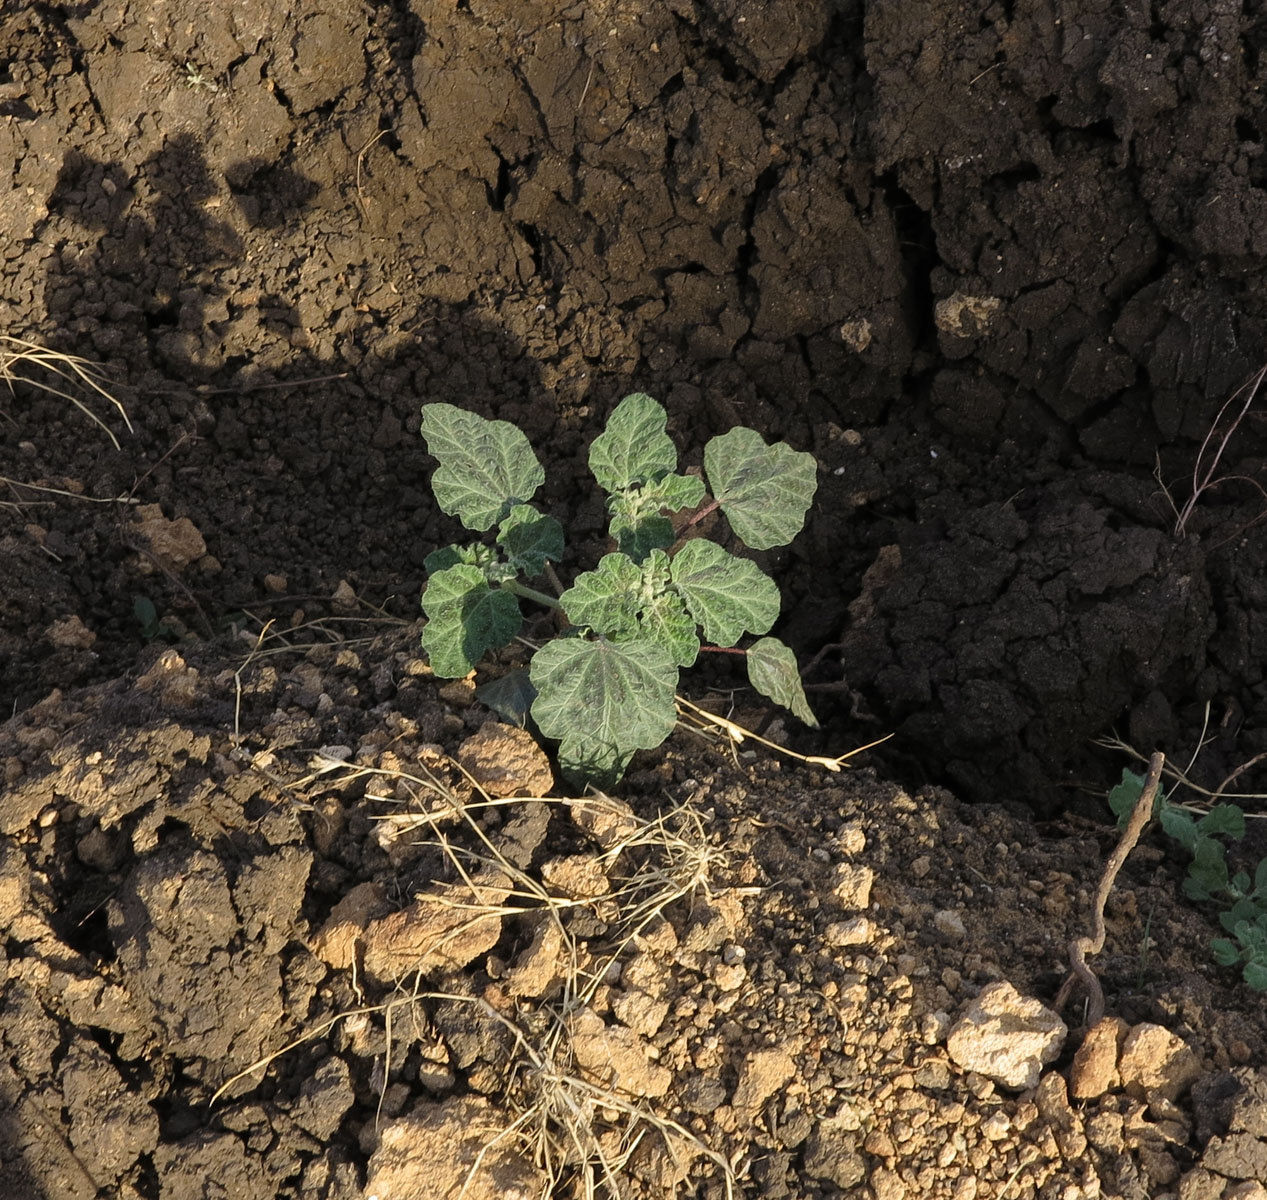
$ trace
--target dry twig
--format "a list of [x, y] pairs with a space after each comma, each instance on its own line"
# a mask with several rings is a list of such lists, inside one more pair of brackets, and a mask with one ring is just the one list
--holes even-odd
[[1117, 846], [1107, 861], [1093, 903], [1093, 935], [1074, 938], [1069, 945], [1071, 971], [1058, 992], [1055, 1002], [1056, 1010], [1062, 1009], [1076, 985], [1081, 984], [1088, 995], [1086, 1028], [1094, 1028], [1103, 1017], [1105, 1008], [1103, 990], [1097, 978], [1086, 964], [1086, 955], [1101, 953], [1106, 937], [1104, 908], [1117, 876], [1127, 857], [1137, 842], [1152, 812], [1162, 774], [1164, 755], [1155, 751], [1149, 762], [1149, 770], [1138, 798]]
[[15, 337], [0, 334], [0, 381], [7, 385], [11, 393], [19, 382], [70, 402], [102, 429], [117, 449], [121, 448], [118, 439], [101, 418], [82, 400], [65, 388], [82, 386], [98, 394], [117, 409], [130, 433], [132, 427], [123, 404], [106, 389], [106, 375], [98, 365], [77, 356], [61, 353]]

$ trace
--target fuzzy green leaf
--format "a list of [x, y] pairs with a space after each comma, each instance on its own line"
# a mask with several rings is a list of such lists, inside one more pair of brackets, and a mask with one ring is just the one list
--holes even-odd
[[422, 597], [422, 607], [429, 620], [422, 634], [422, 645], [428, 656], [433, 672], [439, 677], [460, 678], [468, 674], [487, 651], [506, 645], [521, 630], [522, 618], [516, 598], [509, 592], [491, 586], [479, 567], [461, 564], [430, 575]]
[[704, 482], [695, 476], [668, 475], [660, 479], [632, 486], [612, 496], [610, 503], [612, 515], [609, 531], [621, 550], [639, 563], [654, 549], [668, 549], [676, 539], [672, 523], [663, 513], [667, 511], [675, 512], [698, 506], [705, 494]]
[[[1188, 853], [1193, 853], [1201, 837], [1196, 821], [1187, 811], [1172, 805], [1163, 805], [1158, 813], [1160, 824], [1167, 835], [1175, 839]], [[1138, 788], [1135, 795], [1138, 800], [1139, 792]]]
[[486, 547], [449, 545], [427, 555], [424, 560], [424, 566], [428, 576], [460, 564], [479, 566], [481, 561], [480, 552], [486, 551]]
[[1255, 871], [1253, 895], [1262, 902], [1267, 903], [1267, 856], [1259, 862]]
[[664, 648], [678, 667], [688, 667], [694, 663], [698, 655], [700, 643], [697, 634], [695, 618], [689, 614], [680, 596], [670, 589], [671, 562], [663, 550], [655, 549], [641, 565], [643, 574], [642, 597], [639, 613], [639, 634]]
[[534, 656], [530, 667], [531, 680], [538, 693], [531, 712], [544, 736], [560, 740], [559, 761], [568, 778], [607, 785], [618, 780], [635, 749], [658, 747], [668, 736], [677, 720], [674, 695], [679, 673], [665, 649], [648, 641], [614, 643], [603, 639], [561, 638], [542, 647]]
[[527, 669], [517, 668], [497, 678], [475, 688], [475, 697], [509, 723], [525, 729], [532, 702], [537, 694], [531, 684]]
[[1267, 962], [1251, 962], [1245, 965], [1242, 975], [1246, 984], [1256, 991], [1267, 991]]
[[663, 407], [649, 395], [637, 393], [625, 397], [609, 417], [605, 431], [590, 445], [589, 466], [600, 486], [609, 493], [617, 493], [635, 485], [674, 471], [677, 463], [677, 451], [666, 431], [667, 416]]
[[1219, 921], [1228, 932], [1235, 933], [1238, 926], [1246, 922], [1252, 922], [1260, 919], [1263, 915], [1262, 911], [1254, 901], [1244, 898], [1237, 902], [1229, 909], [1219, 914]]
[[1211, 939], [1210, 948], [1217, 963], [1222, 966], [1227, 967], [1235, 965], [1240, 959], [1240, 952], [1236, 944], [1229, 939]]
[[1244, 836], [1246, 827], [1244, 812], [1239, 806], [1228, 804], [1217, 804], [1197, 823], [1200, 834], [1208, 836], [1223, 835], [1239, 841]]
[[509, 564], [515, 568], [516, 575], [535, 576], [543, 571], [547, 561], [557, 561], [562, 557], [564, 546], [563, 528], [555, 518], [539, 513], [532, 505], [514, 506], [500, 523], [497, 541], [505, 550]]
[[631, 515], [620, 511], [613, 518], [609, 527], [609, 534], [616, 542], [620, 550], [636, 563], [640, 563], [655, 549], [665, 550], [673, 544], [675, 536], [671, 520], [655, 512], [644, 515]]
[[596, 633], [620, 640], [635, 636], [637, 631], [637, 616], [640, 605], [643, 575], [639, 566], [623, 553], [613, 553], [604, 556], [595, 570], [580, 574], [560, 598], [560, 603], [570, 623], [579, 627], [587, 627]]
[[757, 641], [747, 651], [749, 679], [754, 689], [786, 708], [807, 725], [817, 728], [819, 723], [810, 708], [801, 680], [795, 653], [777, 638], [767, 637]]
[[734, 556], [709, 540], [697, 539], [687, 543], [672, 560], [671, 577], [673, 585], [685, 602], [687, 609], [703, 627], [705, 638], [721, 647], [730, 647], [746, 632], [763, 635], [778, 617], [781, 602], [777, 586], [752, 561]]
[[1133, 772], [1128, 768], [1123, 768], [1121, 781], [1111, 789], [1107, 796], [1107, 803], [1117, 819], [1118, 827], [1124, 827], [1140, 795], [1144, 781], [1143, 777]]
[[642, 489], [645, 504], [660, 510], [676, 512], [697, 507], [706, 496], [706, 487], [703, 480], [697, 476], [672, 474], [645, 484]]
[[514, 506], [528, 501], [544, 481], [544, 472], [523, 432], [508, 422], [492, 420], [448, 404], [434, 403], [423, 405], [421, 431], [429, 452], [440, 462], [432, 478], [432, 488], [442, 511], [456, 516], [469, 530], [484, 531], [505, 518]]
[[709, 485], [736, 535], [751, 548], [762, 550], [789, 543], [802, 527], [817, 486], [817, 467], [813, 456], [780, 443], [768, 445], [757, 431], [741, 426], [710, 440], [704, 451], [704, 463]]

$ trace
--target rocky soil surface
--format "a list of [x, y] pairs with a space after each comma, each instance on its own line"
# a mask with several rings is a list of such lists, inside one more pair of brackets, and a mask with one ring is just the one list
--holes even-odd
[[[100, 363], [110, 400], [4, 340], [13, 389], [0, 396], [0, 1015], [0, 1192], [23, 1200], [499, 1196], [701, 1196], [1252, 1200], [1267, 1177], [1265, 1001], [1209, 956], [1218, 913], [1183, 897], [1184, 856], [1153, 830], [1132, 854], [1107, 904], [1106, 1020], [1086, 1032], [1080, 995], [1056, 1012], [1070, 939], [1090, 929], [1092, 892], [1117, 838], [1102, 798], [1131, 758], [1094, 743], [1113, 732], [1142, 756], [1160, 748], [1208, 794], [1229, 780], [1251, 819], [1267, 790], [1265, 432], [1247, 383], [1267, 360], [1267, 14], [1221, 0], [1107, 6], [1087, 0], [783, 0], [340, 2], [0, 3], [0, 336]], [[604, 801], [569, 794], [525, 734], [493, 724], [468, 683], [440, 684], [417, 649], [423, 559], [455, 531], [431, 499], [418, 407], [443, 400], [521, 424], [547, 466], [544, 504], [570, 531], [568, 574], [592, 564], [606, 526], [585, 471], [585, 451], [620, 396], [638, 389], [661, 399], [690, 462], [712, 435], [743, 423], [816, 455], [821, 486], [804, 535], [763, 561], [786, 596], [778, 633], [802, 655], [822, 730], [776, 720], [767, 733], [787, 751], [831, 757], [893, 733], [840, 774], [688, 722]], [[691, 699], [756, 729], [768, 718], [723, 668], [694, 679]], [[1237, 862], [1252, 867], [1267, 850], [1254, 818]]]

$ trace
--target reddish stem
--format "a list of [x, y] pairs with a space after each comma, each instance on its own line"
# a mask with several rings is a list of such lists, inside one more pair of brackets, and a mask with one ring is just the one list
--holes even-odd
[[719, 508], [719, 502], [715, 499], [710, 499], [708, 503], [698, 510], [683, 526], [679, 534], [679, 541], [686, 531]]

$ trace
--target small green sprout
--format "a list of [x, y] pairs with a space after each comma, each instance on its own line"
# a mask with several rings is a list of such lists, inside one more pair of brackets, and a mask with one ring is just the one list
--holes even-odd
[[[522, 600], [559, 611], [566, 622], [562, 632], [535, 652], [528, 672], [531, 714], [543, 736], [559, 741], [560, 766], [573, 781], [609, 785], [621, 778], [635, 750], [659, 747], [676, 723], [675, 693], [681, 668], [690, 667], [705, 648], [746, 655], [752, 687], [815, 726], [792, 650], [767, 634], [780, 613], [779, 589], [756, 563], [702, 537], [683, 538], [706, 515], [720, 509], [739, 541], [758, 551], [790, 543], [802, 527], [817, 484], [815, 459], [740, 426], [710, 440], [704, 451], [704, 476], [680, 473], [664, 407], [645, 393], [624, 397], [589, 450], [589, 468], [606, 496], [613, 549], [556, 598], [523, 581], [545, 574], [564, 554], [564, 532], [559, 522], [530, 503], [546, 474], [519, 428], [445, 404], [424, 404], [421, 433], [438, 464], [431, 483], [440, 508], [476, 533], [495, 532], [491, 543], [445, 546], [427, 557], [422, 607], [428, 621], [421, 640], [436, 676], [465, 677], [487, 652], [509, 645], [523, 627]], [[735, 647], [747, 634], [760, 638], [744, 650]]]
[[[1217, 804], [1199, 819], [1187, 810], [1170, 802], [1159, 788], [1153, 812], [1165, 832], [1192, 856], [1183, 890], [1192, 900], [1211, 901], [1227, 906], [1219, 915], [1220, 924], [1233, 937], [1213, 939], [1209, 945], [1218, 964], [1229, 967], [1241, 966], [1244, 981], [1254, 990], [1267, 991], [1267, 857], [1258, 863], [1252, 879], [1246, 870], [1230, 873], [1221, 836], [1239, 841], [1245, 834], [1244, 811], [1232, 804]], [[1140, 794], [1144, 778], [1125, 768], [1121, 782], [1110, 791], [1107, 801], [1121, 824], [1126, 820]]]

